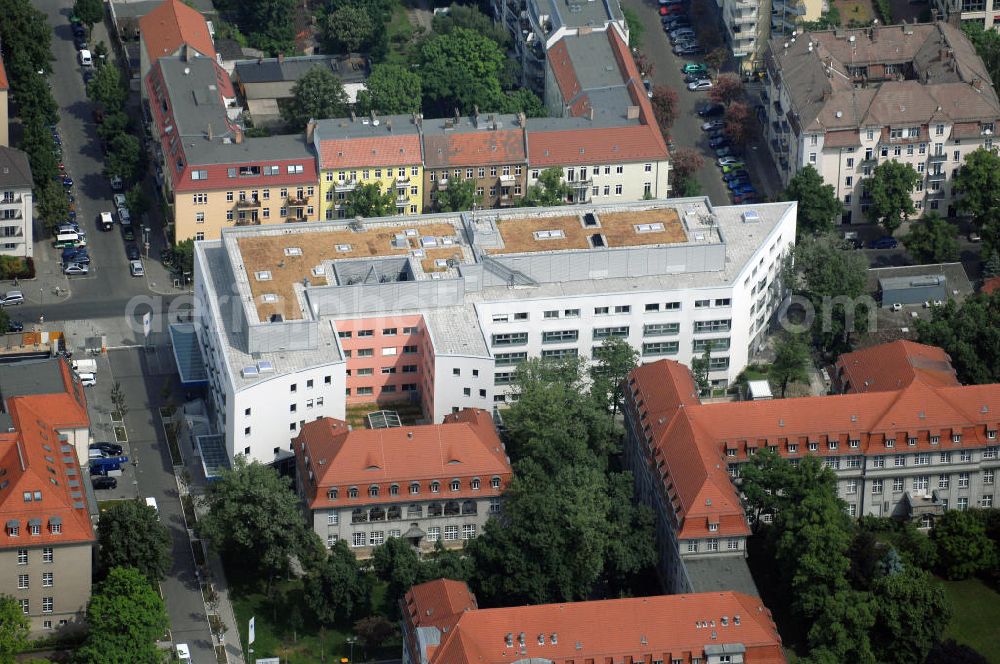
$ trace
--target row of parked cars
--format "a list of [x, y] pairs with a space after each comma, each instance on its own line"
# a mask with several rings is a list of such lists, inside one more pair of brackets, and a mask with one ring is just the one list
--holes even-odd
[[699, 43], [696, 33], [688, 15], [688, 0], [658, 0], [662, 26], [673, 47], [673, 52], [677, 55], [693, 55], [705, 53], [705, 48]]
[[89, 445], [89, 460], [92, 485], [95, 490], [104, 489], [117, 489], [117, 479], [108, 473], [121, 470], [121, 465], [128, 462], [128, 457], [124, 455], [124, 450], [121, 445], [108, 442], [97, 442]]

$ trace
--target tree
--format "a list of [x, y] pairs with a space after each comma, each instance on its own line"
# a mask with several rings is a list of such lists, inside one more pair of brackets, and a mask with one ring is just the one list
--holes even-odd
[[475, 6], [452, 3], [448, 8], [448, 12], [435, 14], [432, 20], [432, 33], [437, 34], [449, 34], [459, 27], [487, 36], [495, 42], [502, 48], [506, 48], [510, 41], [510, 33]]
[[981, 256], [992, 256], [996, 254], [1000, 254], [1000, 207], [987, 210], [980, 219], [979, 226], [979, 232], [982, 238], [982, 243]]
[[443, 578], [468, 582], [473, 574], [472, 559], [456, 549], [445, 549], [442, 542], [438, 540], [432, 553], [425, 555], [422, 561], [422, 567], [421, 576], [422, 580], [427, 580]]
[[964, 163], [953, 180], [953, 190], [961, 195], [957, 203], [958, 210], [971, 216], [980, 227], [987, 212], [1000, 209], [1000, 157], [989, 150], [979, 148], [965, 156]]
[[785, 200], [798, 201], [797, 229], [800, 237], [806, 234], [821, 235], [832, 230], [834, 221], [839, 217], [843, 209], [843, 205], [837, 197], [833, 186], [825, 183], [815, 167], [807, 165], [796, 173], [791, 179], [784, 193]]
[[428, 117], [441, 117], [450, 116], [457, 110], [462, 113], [470, 113], [477, 105], [481, 113], [501, 109], [504, 103], [499, 78], [505, 56], [500, 47], [488, 37], [464, 28], [457, 28], [445, 35], [433, 35], [424, 40], [419, 49], [419, 61], [422, 81], [424, 114]]
[[480, 198], [476, 193], [477, 181], [473, 179], [451, 181], [447, 188], [438, 192], [437, 208], [443, 212], [453, 212], [469, 210], [480, 203]]
[[921, 180], [921, 176], [911, 165], [901, 161], [887, 160], [877, 165], [870, 176], [863, 181], [863, 190], [866, 197], [870, 197], [871, 201], [867, 214], [870, 220], [881, 225], [890, 236], [905, 220], [916, 211], [912, 198], [912, 192]]
[[420, 75], [402, 66], [382, 63], [372, 66], [370, 75], [365, 83], [366, 89], [360, 91], [357, 96], [357, 110], [363, 114], [373, 112], [385, 115], [417, 113], [420, 109], [422, 93]]
[[624, 394], [624, 384], [629, 374], [638, 364], [639, 352], [623, 338], [609, 338], [604, 340], [599, 347], [594, 349], [594, 358], [596, 362], [590, 366], [590, 375], [593, 382], [591, 391], [606, 401], [607, 409], [614, 419], [623, 406]]
[[791, 285], [796, 291], [809, 299], [817, 314], [813, 325], [813, 339], [820, 349], [829, 352], [849, 347], [851, 335], [857, 327], [859, 320], [869, 313], [868, 304], [858, 299], [867, 292], [867, 262], [860, 252], [846, 251], [839, 246], [829, 237], [816, 238], [805, 238], [796, 245], [794, 265], [800, 272], [801, 279], [791, 279]]
[[704, 58], [706, 65], [718, 72], [728, 59], [729, 57], [729, 53], [727, 49], [723, 47], [718, 47], [706, 54]]
[[385, 597], [385, 603], [392, 615], [398, 615], [398, 605], [399, 601], [410, 587], [423, 580], [421, 576], [421, 563], [413, 546], [406, 539], [398, 537], [386, 539], [385, 543], [375, 548], [372, 558], [372, 565], [377, 577], [388, 584]]
[[692, 148], [679, 148], [672, 154], [673, 158], [671, 168], [674, 178], [675, 188], [678, 181], [686, 181], [691, 179], [697, 171], [704, 167], [705, 161], [700, 151]]
[[945, 596], [942, 586], [934, 581], [927, 572], [911, 567], [905, 567], [902, 571], [876, 579], [873, 588], [875, 615], [879, 628], [872, 632], [874, 651], [879, 661], [891, 664], [906, 664], [912, 662], [923, 662], [934, 644], [940, 639], [951, 618], [951, 608]]
[[294, 0], [241, 0], [237, 5], [240, 12], [241, 24], [250, 28], [249, 38], [252, 45], [273, 55], [294, 48], [294, 27], [295, 5]]
[[254, 461], [249, 463], [244, 455], [238, 455], [232, 470], [224, 471], [222, 477], [211, 485], [207, 497], [208, 513], [199, 523], [201, 534], [211, 541], [212, 545], [240, 560], [269, 579], [288, 570], [290, 558], [302, 550], [306, 537], [296, 494], [292, 491], [289, 480], [279, 475], [273, 468]]
[[126, 204], [132, 216], [137, 219], [141, 218], [149, 209], [150, 204], [149, 200], [144, 191], [141, 184], [135, 184], [126, 194]]
[[292, 86], [292, 96], [281, 108], [282, 117], [293, 131], [302, 131], [311, 118], [316, 120], [339, 117], [347, 114], [348, 106], [348, 98], [340, 79], [329, 68], [317, 66], [312, 68]]
[[995, 277], [1000, 276], [1000, 252], [994, 251], [989, 253], [983, 265], [983, 275], [984, 279], [989, 279]]
[[709, 91], [709, 98], [714, 102], [728, 106], [733, 102], [744, 98], [744, 89], [743, 84], [738, 75], [731, 73], [725, 73], [718, 76], [713, 86]]
[[104, 108], [106, 112], [122, 111], [128, 94], [123, 82], [120, 70], [116, 66], [100, 67], [87, 85], [87, 94]]
[[111, 401], [117, 413], [123, 420], [128, 411], [127, 399], [119, 381], [115, 381], [112, 387], [110, 395]]
[[129, 124], [129, 118], [121, 109], [105, 114], [104, 120], [97, 128], [96, 132], [98, 136], [105, 144], [105, 151], [106, 153], [111, 142], [116, 136], [127, 131]]
[[655, 516], [648, 506], [634, 502], [634, 478], [630, 471], [608, 474], [608, 494], [609, 498], [607, 518], [608, 539], [604, 557], [605, 562], [604, 573], [610, 596], [625, 596], [632, 593], [628, 580], [643, 570], [653, 567], [657, 559], [655, 540]]
[[[376, 25], [375, 17], [370, 14], [364, 6], [355, 4], [345, 4], [326, 15], [323, 34], [328, 50], [334, 53], [355, 53], [361, 51], [367, 51], [375, 37], [376, 31], [382, 29], [382, 25]], [[371, 70], [374, 75], [375, 68]]]
[[163, 580], [172, 561], [171, 550], [172, 540], [166, 528], [161, 522], [156, 509], [136, 500], [121, 501], [101, 513], [98, 525], [99, 558], [101, 567], [106, 570], [118, 567], [129, 567], [137, 570], [153, 583]]
[[49, 179], [41, 188], [36, 190], [35, 205], [39, 217], [44, 223], [46, 230], [51, 231], [59, 224], [67, 219], [69, 210], [67, 197], [59, 183]]
[[672, 126], [678, 114], [678, 96], [676, 91], [672, 88], [667, 86], [658, 85], [653, 87], [653, 96], [651, 102], [654, 114], [661, 131], [666, 134]]
[[370, 585], [368, 579], [361, 573], [357, 559], [344, 540], [339, 540], [330, 550], [329, 555], [319, 560], [315, 566], [309, 568], [305, 578], [303, 599], [307, 608], [311, 611], [319, 622], [325, 625], [332, 625], [355, 616], [368, 609], [370, 601]]
[[941, 347], [950, 357], [959, 379], [963, 383], [982, 384], [1000, 382], [1000, 292], [989, 295], [981, 293], [968, 298], [960, 305], [951, 299], [942, 307], [934, 307], [930, 321], [919, 320], [915, 322], [919, 342]]
[[382, 193], [380, 182], [360, 184], [345, 199], [345, 214], [347, 218], [362, 217], [377, 217], [393, 215], [396, 211], [395, 200], [395, 194], [391, 188]]
[[903, 237], [903, 241], [910, 256], [918, 263], [933, 263], [953, 261], [959, 259], [959, 246], [957, 238], [958, 228], [946, 219], [940, 216], [937, 212], [932, 211], [925, 214], [923, 218], [916, 220], [911, 224], [910, 231]]
[[645, 30], [645, 25], [637, 13], [630, 8], [623, 8], [622, 11], [626, 22], [626, 26], [629, 31], [629, 39], [628, 46], [632, 49], [638, 49], [642, 44], [642, 36]]
[[104, 16], [104, 10], [102, 0], [75, 0], [72, 10], [75, 15], [88, 27], [88, 30], [92, 29], [95, 24], [101, 22]]
[[787, 334], [777, 340], [775, 344], [775, 357], [768, 376], [777, 383], [780, 389], [780, 396], [784, 399], [788, 384], [794, 382], [808, 382], [809, 377], [806, 365], [809, 360], [809, 350], [799, 334]]
[[691, 369], [695, 383], [699, 391], [699, 396], [705, 396], [710, 395], [711, 385], [709, 377], [711, 354], [711, 342], [709, 341], [705, 346], [703, 353], [701, 357], [692, 359]]
[[524, 113], [526, 117], [546, 117], [548, 112], [540, 98], [533, 92], [526, 88], [520, 88], [518, 89], [504, 92], [499, 103], [495, 105], [493, 110], [509, 114]]
[[564, 204], [573, 191], [563, 180], [563, 173], [561, 167], [550, 167], [542, 170], [536, 184], [529, 186], [521, 202], [522, 206], [555, 206]]
[[90, 628], [85, 643], [77, 652], [77, 660], [83, 664], [159, 664], [162, 660], [156, 641], [163, 636], [169, 625], [163, 601], [155, 589], [139, 571], [129, 568], [113, 568], [91, 597], [87, 612], [87, 619]]
[[791, 485], [791, 478], [793, 471], [791, 464], [777, 453], [765, 448], [757, 453], [745, 463], [740, 466], [740, 488], [747, 517], [752, 529], [756, 532], [763, 522], [761, 517], [765, 515], [775, 516], [786, 503], [781, 491]]
[[105, 162], [106, 172], [110, 175], [117, 175], [125, 182], [133, 182], [138, 178], [143, 155], [141, 143], [138, 138], [131, 134], [122, 133], [114, 137], [111, 142], [110, 150]]
[[752, 137], [752, 133], [754, 129], [754, 120], [751, 114], [749, 106], [745, 102], [739, 101], [733, 101], [726, 109], [724, 120], [724, 133], [735, 145], [743, 145]]
[[373, 615], [361, 619], [355, 622], [354, 627], [354, 632], [361, 640], [366, 652], [366, 654], [378, 647], [396, 635], [396, 625], [380, 615]]
[[947, 510], [935, 523], [930, 535], [937, 545], [939, 566], [943, 575], [950, 579], [964, 579], [992, 566], [997, 558], [994, 543], [987, 537], [983, 518], [977, 511], [965, 510]]
[[13, 597], [6, 595], [0, 595], [0, 664], [13, 664], [15, 660], [15, 655], [23, 651], [29, 645], [28, 637], [30, 629], [30, 619], [25, 615], [17, 601]]
[[182, 276], [186, 275], [189, 277], [193, 275], [193, 251], [194, 239], [188, 238], [177, 243], [172, 250], [172, 254], [178, 271]]
[[934, 645], [928, 655], [924, 664], [989, 664], [989, 660], [970, 646], [958, 643], [953, 639], [947, 639]]
[[94, 64], [98, 68], [102, 68], [109, 62], [108, 58], [109, 50], [105, 42], [103, 40], [94, 45], [92, 52], [92, 56]]

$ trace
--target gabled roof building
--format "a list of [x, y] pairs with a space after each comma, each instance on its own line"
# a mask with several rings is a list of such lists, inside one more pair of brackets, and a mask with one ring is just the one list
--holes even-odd
[[[164, 2], [139, 19], [140, 49], [140, 77], [144, 79], [152, 67], [162, 57], [198, 54], [202, 57], [216, 60], [216, 51], [206, 21], [199, 11], [179, 0], [164, 0]], [[143, 89], [143, 96], [147, 92]]]
[[636, 478], [637, 494], [656, 511], [662, 573], [673, 592], [699, 591], [707, 581], [704, 561], [728, 558], [732, 567], [744, 554], [748, 526], [733, 478], [739, 478], [739, 466], [760, 449], [772, 449], [795, 463], [808, 453], [818, 455], [838, 475], [838, 491], [852, 517], [871, 515], [908, 519], [927, 529], [944, 510], [994, 506], [996, 470], [1000, 465], [1000, 385], [959, 385], [945, 352], [903, 340], [843, 355], [837, 362], [836, 382], [845, 393], [823, 397], [700, 404], [689, 370], [669, 360], [642, 366], [631, 373], [626, 389], [626, 456]]
[[411, 587], [401, 602], [403, 619], [403, 664], [503, 664], [507, 662], [547, 662], [553, 664], [569, 664], [573, 662], [611, 662], [691, 664], [719, 664], [727, 661], [748, 664], [781, 664], [786, 661], [771, 614], [758, 597], [730, 591], [482, 609], [465, 583], [441, 579]]
[[446, 546], [460, 546], [465, 540], [474, 539], [489, 517], [500, 512], [501, 495], [511, 481], [511, 464], [496, 433], [490, 413], [479, 409], [466, 409], [446, 416], [442, 424], [352, 430], [345, 422], [325, 417], [305, 424], [294, 442], [298, 487], [314, 530], [330, 547], [343, 538], [362, 557], [389, 538], [402, 537], [427, 550], [441, 542]]

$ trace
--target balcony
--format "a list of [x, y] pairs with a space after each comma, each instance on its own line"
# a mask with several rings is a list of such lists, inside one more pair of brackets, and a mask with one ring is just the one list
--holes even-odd
[[295, 207], [299, 208], [308, 206], [310, 204], [311, 196], [305, 196], [301, 197], [289, 195], [286, 200], [287, 206], [290, 207]]
[[256, 218], [251, 218], [249, 219], [237, 219], [235, 223], [236, 226], [247, 226], [260, 225], [261, 223], [260, 219]]
[[402, 195], [397, 195], [396, 200], [396, 206], [406, 206], [409, 202], [409, 196], [406, 194], [400, 194]]
[[442, 178], [437, 181], [437, 190], [442, 191], [447, 190], [449, 181], [447, 178]]
[[236, 209], [253, 209], [261, 207], [261, 202], [259, 199], [251, 198], [249, 199], [241, 199], [236, 201]]
[[939, 172], [933, 172], [927, 173], [927, 181], [942, 181], [946, 179], [947, 174], [943, 171]]
[[397, 176], [395, 181], [396, 187], [403, 187], [408, 186], [411, 180], [409, 176]]
[[945, 161], [948, 159], [948, 155], [943, 152], [939, 154], [933, 154], [928, 156], [928, 160], [932, 163]]
[[357, 185], [357, 179], [347, 180], [337, 181], [334, 185], [334, 190], [337, 192], [346, 192], [351, 191], [355, 189]]
[[0, 205], [17, 205], [21, 204], [22, 200], [22, 196], [19, 194], [15, 194], [11, 195], [5, 195], [2, 197], [0, 197]]
[[569, 180], [567, 183], [571, 188], [576, 189], [589, 189], [592, 185], [592, 179], [588, 178], [587, 179], [575, 180]]
[[12, 238], [19, 238], [24, 236], [24, 230], [22, 226], [4, 226], [0, 235], [0, 239], [7, 240], [9, 241]]

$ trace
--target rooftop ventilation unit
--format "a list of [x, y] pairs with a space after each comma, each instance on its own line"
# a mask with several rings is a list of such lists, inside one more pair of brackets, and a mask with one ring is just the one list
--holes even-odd
[[248, 366], [241, 369], [241, 377], [246, 378], [250, 378], [259, 376], [259, 372], [257, 366]]
[[267, 373], [273, 373], [275, 370], [273, 363], [270, 361], [263, 360], [265, 361], [260, 361], [256, 364], [258, 372], [262, 374]]
[[584, 214], [583, 218], [583, 222], [585, 227], [598, 227], [598, 222], [596, 217], [593, 213], [589, 212]]
[[284, 252], [285, 256], [302, 256], [302, 249], [298, 247], [285, 247]]
[[747, 210], [742, 213], [741, 218], [744, 223], [759, 223], [761, 220], [759, 213], [755, 210]]

